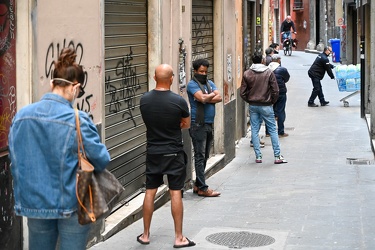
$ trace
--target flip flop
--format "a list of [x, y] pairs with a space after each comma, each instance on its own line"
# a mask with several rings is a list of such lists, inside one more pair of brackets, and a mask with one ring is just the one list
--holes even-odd
[[175, 245], [172, 247], [177, 248], [181, 248], [195, 246], [196, 244], [196, 243], [190, 240], [186, 237], [186, 239], [188, 242], [187, 244], [181, 245]]
[[144, 233], [140, 234], [141, 235], [137, 236], [137, 240], [140, 244], [145, 245], [151, 244], [149, 243], [151, 242], [146, 242], [141, 240], [140, 238], [143, 234]]

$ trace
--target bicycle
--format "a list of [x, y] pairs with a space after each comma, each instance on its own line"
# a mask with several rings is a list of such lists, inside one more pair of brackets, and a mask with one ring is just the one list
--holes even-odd
[[[296, 46], [293, 38], [292, 37], [290, 30], [289, 32], [285, 32], [282, 36], [283, 36], [283, 45], [284, 55], [288, 55], [287, 54], [290, 56], [292, 55], [293, 47], [295, 47]], [[293, 33], [295, 33], [294, 31]]]

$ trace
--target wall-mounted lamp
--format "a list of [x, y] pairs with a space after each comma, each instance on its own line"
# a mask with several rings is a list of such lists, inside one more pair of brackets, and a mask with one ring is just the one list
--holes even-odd
[[307, 23], [305, 19], [303, 22], [303, 28], [306, 29], [307, 27]]

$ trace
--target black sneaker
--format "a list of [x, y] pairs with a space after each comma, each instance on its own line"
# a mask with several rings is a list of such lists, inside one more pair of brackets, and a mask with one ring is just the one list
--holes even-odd
[[318, 107], [318, 105], [314, 103], [308, 103], [308, 107]]
[[323, 101], [325, 102], [321, 102], [321, 106], [327, 106], [329, 103], [329, 101]]

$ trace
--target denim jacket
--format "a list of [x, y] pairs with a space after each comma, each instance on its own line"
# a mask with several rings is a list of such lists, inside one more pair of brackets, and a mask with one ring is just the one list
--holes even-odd
[[[76, 134], [75, 113], [70, 102], [57, 94], [48, 93], [38, 102], [29, 105], [21, 109], [13, 119], [9, 135], [9, 147], [11, 163], [11, 170], [14, 182], [15, 210], [16, 214], [33, 218], [55, 219], [69, 217], [77, 210], [77, 202], [75, 189], [76, 185], [76, 172], [78, 163]], [[82, 138], [87, 158], [95, 167], [95, 171], [103, 171], [110, 161], [110, 157], [105, 145], [101, 143], [99, 135], [95, 126], [87, 114], [79, 111]]]

